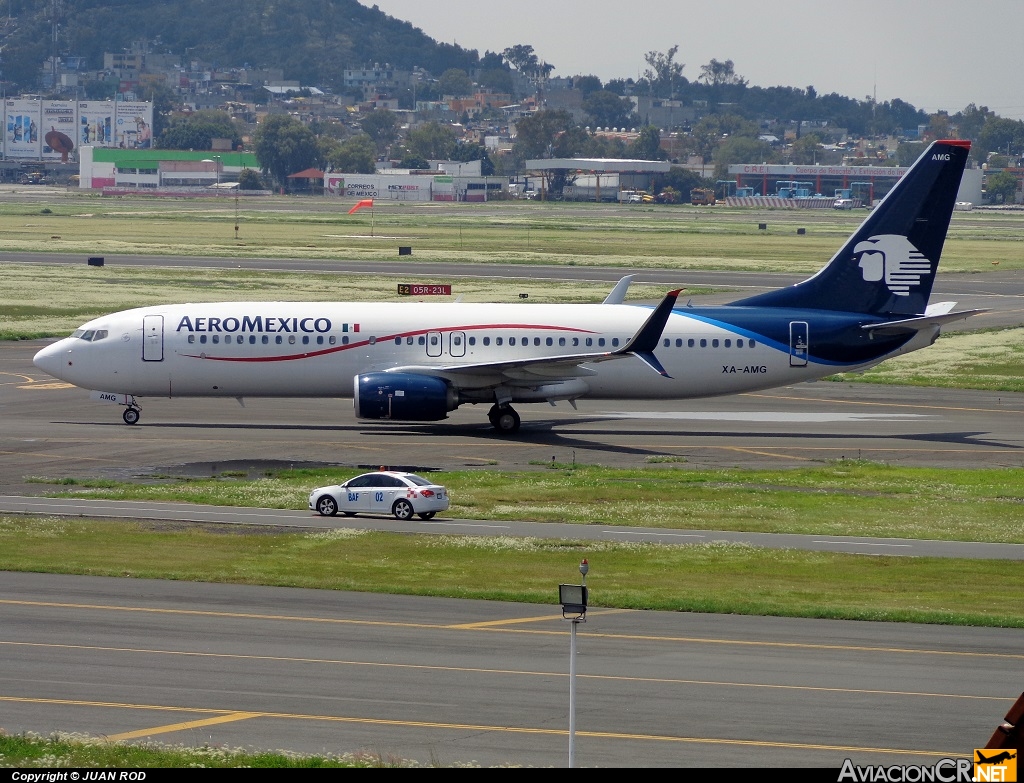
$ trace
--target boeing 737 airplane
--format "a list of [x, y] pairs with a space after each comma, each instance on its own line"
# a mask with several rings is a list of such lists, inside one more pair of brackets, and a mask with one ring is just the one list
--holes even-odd
[[123, 421], [136, 425], [140, 417], [139, 397], [353, 397], [356, 418], [378, 420], [437, 421], [462, 404], [488, 404], [490, 422], [501, 434], [518, 431], [521, 419], [511, 403], [570, 401], [580, 399], [685, 399], [767, 389], [869, 367], [891, 357], [932, 345], [945, 323], [975, 315], [979, 310], [953, 312], [954, 302], [927, 305], [971, 143], [949, 139], [932, 143], [819, 273], [798, 284], [716, 307], [677, 306], [677, 291], [669, 292], [656, 308], [622, 303], [630, 278], [624, 278], [602, 304], [544, 304], [245, 302], [149, 306], [98, 317], [35, 355], [34, 364], [51, 375], [94, 392], [92, 397], [124, 405]]

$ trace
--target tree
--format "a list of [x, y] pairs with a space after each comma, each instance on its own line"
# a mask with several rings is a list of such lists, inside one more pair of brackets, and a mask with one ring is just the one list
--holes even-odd
[[218, 110], [200, 110], [190, 114], [181, 114], [172, 116], [163, 132], [158, 137], [158, 145], [165, 149], [190, 150], [211, 150], [213, 138], [230, 138], [234, 149], [242, 144], [240, 133], [229, 113]]
[[699, 81], [713, 88], [724, 85], [738, 85], [745, 86], [748, 82], [734, 73], [734, 64], [732, 60], [721, 62], [713, 58], [708, 64], [702, 66]]
[[456, 148], [457, 140], [455, 132], [450, 126], [441, 124], [437, 122], [429, 122], [409, 131], [406, 141], [406, 149], [408, 154], [421, 159], [430, 160], [450, 160]]
[[264, 184], [258, 172], [253, 169], [243, 168], [238, 177], [239, 188], [243, 190], [263, 190]]
[[644, 57], [649, 67], [644, 74], [644, 78], [649, 85], [650, 95], [658, 97], [674, 98], [681, 87], [685, 86], [686, 82], [682, 75], [684, 64], [675, 62], [674, 58], [680, 46], [676, 45], [664, 53], [653, 51], [648, 52]]
[[403, 169], [418, 170], [424, 170], [429, 169], [430, 165], [429, 161], [425, 159], [412, 154], [407, 151], [399, 162], [398, 167]]
[[1002, 118], [995, 118], [986, 122], [982, 131], [979, 135], [978, 144], [985, 156], [991, 152], [998, 152], [1009, 155], [1019, 155], [1024, 149], [1024, 122]]
[[604, 88], [600, 78], [594, 75], [586, 75], [573, 77], [573, 88], [579, 91], [586, 97], [596, 92], [603, 90]]
[[960, 112], [953, 116], [953, 120], [962, 138], [977, 141], [987, 121], [996, 115], [985, 106], [978, 107], [972, 102]]
[[303, 123], [289, 115], [275, 114], [267, 117], [261, 122], [254, 135], [255, 153], [263, 172], [271, 175], [280, 186], [286, 186], [288, 175], [316, 165], [319, 160], [319, 150], [315, 136]]
[[464, 97], [473, 94], [474, 86], [472, 81], [466, 72], [460, 69], [448, 69], [438, 78], [438, 87], [442, 95], [458, 97]]
[[626, 144], [621, 138], [614, 136], [605, 136], [589, 135], [579, 154], [585, 157], [600, 158], [628, 158]]
[[897, 148], [897, 162], [900, 167], [908, 167], [914, 163], [924, 150], [926, 145], [922, 142], [901, 142]]
[[513, 94], [514, 88], [511, 72], [505, 68], [497, 68], [480, 71], [479, 79], [480, 85], [496, 93]]
[[692, 134], [694, 138], [695, 152], [701, 156], [705, 162], [710, 161], [715, 155], [715, 151], [724, 140], [737, 135], [755, 139], [757, 135], [757, 125], [737, 115], [727, 114], [710, 114], [701, 119], [694, 127]]
[[327, 155], [327, 162], [334, 170], [349, 173], [373, 173], [376, 169], [376, 148], [372, 139], [367, 134], [360, 134], [341, 143]]
[[1018, 182], [1016, 177], [1008, 172], [1003, 171], [990, 174], [986, 176], [985, 183], [986, 194], [990, 202], [995, 203], [1014, 203], [1014, 197], [1017, 190]]
[[555, 66], [539, 60], [531, 45], [515, 45], [504, 50], [502, 54], [505, 59], [510, 65], [521, 73], [535, 77], [548, 77]]
[[586, 134], [577, 126], [568, 111], [560, 109], [542, 109], [516, 123], [516, 134], [515, 153], [518, 159], [549, 157], [570, 157], [579, 151], [586, 140]]
[[712, 187], [714, 183], [701, 177], [698, 173], [676, 166], [672, 166], [667, 174], [658, 176], [655, 180], [659, 187], [666, 188], [671, 187], [681, 195], [681, 200], [688, 202], [690, 198], [690, 192], [693, 188], [702, 187]]
[[632, 124], [633, 105], [629, 99], [620, 97], [611, 92], [604, 90], [599, 90], [589, 94], [582, 102], [582, 107], [590, 118], [592, 125], [603, 127], [621, 127]]
[[822, 140], [821, 136], [816, 133], [810, 133], [793, 142], [789, 150], [789, 161], [794, 164], [801, 165], [809, 165], [818, 163], [820, 160], [820, 151]]
[[637, 138], [629, 149], [629, 154], [636, 159], [645, 160], [667, 160], [667, 153], [660, 147], [660, 133], [658, 129], [648, 125], [641, 129]]
[[538, 58], [532, 46], [519, 44], [505, 49], [502, 54], [505, 60], [515, 69], [521, 72], [528, 72], [536, 69], [538, 65]]
[[373, 141], [376, 145], [378, 152], [384, 153], [388, 148], [399, 136], [400, 122], [396, 114], [386, 109], [375, 109], [365, 116], [361, 124], [361, 128]]
[[951, 124], [949, 114], [944, 111], [939, 111], [932, 115], [926, 132], [927, 136], [932, 140], [949, 138], [951, 134]]
[[[139, 95], [141, 99], [153, 102], [153, 125], [152, 134], [155, 139], [159, 139], [167, 127], [171, 114], [180, 104], [177, 94], [165, 84], [153, 83], [141, 89]], [[239, 137], [238, 143], [242, 142]], [[113, 97], [112, 93], [109, 97]]]
[[715, 176], [720, 179], [725, 179], [728, 174], [728, 165], [736, 163], [749, 163], [753, 161], [769, 162], [772, 158], [772, 150], [768, 144], [755, 138], [740, 136], [730, 136], [719, 144], [714, 154], [715, 168]]

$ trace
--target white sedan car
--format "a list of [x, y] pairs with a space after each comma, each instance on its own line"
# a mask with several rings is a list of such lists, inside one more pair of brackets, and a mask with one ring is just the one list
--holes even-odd
[[310, 511], [315, 511], [324, 516], [332, 516], [340, 512], [348, 517], [360, 512], [375, 513], [390, 513], [400, 520], [406, 520], [417, 514], [423, 520], [431, 519], [439, 511], [446, 511], [450, 505], [447, 489], [415, 474], [392, 471], [379, 471], [360, 475], [341, 484], [317, 488], [310, 493], [308, 503]]

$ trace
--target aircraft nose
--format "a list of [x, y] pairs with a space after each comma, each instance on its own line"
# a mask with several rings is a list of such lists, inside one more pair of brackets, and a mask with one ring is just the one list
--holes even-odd
[[71, 351], [66, 340], [61, 340], [42, 349], [36, 353], [33, 359], [33, 363], [36, 367], [50, 375], [59, 378], [63, 378], [66, 369], [71, 363]]

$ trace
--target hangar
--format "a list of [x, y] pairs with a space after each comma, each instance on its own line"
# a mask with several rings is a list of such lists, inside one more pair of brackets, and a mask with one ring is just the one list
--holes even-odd
[[651, 179], [654, 174], [664, 174], [669, 172], [672, 163], [664, 161], [600, 158], [552, 158], [527, 160], [524, 165], [527, 171], [539, 173], [543, 184], [540, 197], [545, 199], [552, 191], [552, 180], [556, 185], [559, 173], [566, 173], [573, 178], [571, 196], [580, 200], [617, 200], [619, 191], [629, 189], [652, 189]]

